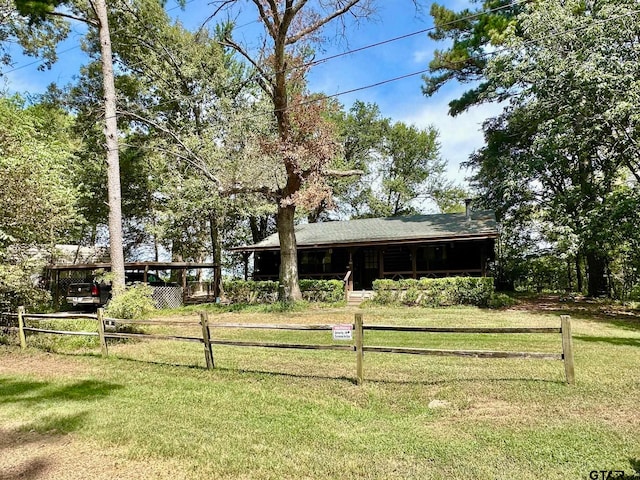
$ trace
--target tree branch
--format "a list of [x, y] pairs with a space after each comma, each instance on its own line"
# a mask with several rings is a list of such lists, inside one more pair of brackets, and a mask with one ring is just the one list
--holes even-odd
[[337, 170], [329, 169], [324, 171], [323, 169], [322, 174], [330, 177], [339, 178], [349, 177], [356, 176], [362, 176], [366, 173], [362, 170]]
[[274, 39], [276, 34], [275, 24], [280, 22], [277, 7], [273, 1], [274, 0], [269, 0], [269, 6], [273, 14], [273, 19], [270, 20], [268, 15], [264, 8], [264, 7], [260, 0], [252, 0], [258, 9], [259, 15], [270, 34]]
[[294, 44], [302, 38], [314, 32], [332, 20], [348, 12], [355, 6], [363, 0], [349, 0], [343, 7], [336, 10], [330, 14], [314, 23], [292, 36], [287, 38], [286, 43], [288, 45]]
[[266, 94], [272, 97], [273, 95], [273, 90], [269, 78], [270, 78], [266, 71], [249, 55], [244, 48], [231, 39], [226, 36], [223, 42], [219, 42], [221, 46], [226, 46], [232, 48], [245, 58], [258, 72], [262, 79], [257, 79], [260, 86]]
[[96, 27], [99, 27], [99, 22], [91, 19], [80, 17], [73, 15], [55, 11], [50, 11], [52, 12], [48, 12], [48, 15], [60, 17], [77, 21]]
[[175, 140], [177, 144], [186, 151], [188, 155], [186, 156], [172, 152], [176, 156], [183, 159], [206, 176], [211, 181], [217, 185], [220, 190], [222, 183], [216, 176], [212, 174], [206, 166], [206, 162], [185, 144], [179, 136], [174, 132], [151, 120], [129, 111], [120, 111], [121, 114], [131, 117], [157, 129], [168, 135]]
[[260, 186], [252, 187], [240, 185], [239, 184], [231, 187], [225, 188], [220, 188], [219, 191], [220, 195], [224, 196], [228, 196], [238, 194], [260, 194], [271, 200], [278, 200], [280, 196], [278, 192], [266, 186]]

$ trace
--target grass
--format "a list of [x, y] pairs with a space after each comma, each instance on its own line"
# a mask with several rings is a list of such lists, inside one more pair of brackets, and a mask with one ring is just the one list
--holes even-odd
[[[573, 314], [577, 385], [565, 386], [562, 362], [512, 359], [479, 360], [466, 358], [365, 354], [365, 385], [354, 385], [355, 356], [352, 352], [300, 351], [214, 346], [217, 369], [207, 372], [201, 344], [172, 342], [127, 342], [110, 344], [110, 358], [98, 357], [99, 347], [70, 345], [48, 336], [51, 354], [33, 348], [24, 353], [13, 347], [0, 347], [0, 432], [19, 439], [26, 434], [66, 438], [68, 456], [88, 443], [122, 460], [112, 474], [118, 478], [214, 478], [404, 478], [564, 478], [588, 478], [591, 470], [640, 470], [640, 322], [636, 315], [610, 314], [601, 309], [582, 310], [580, 305], [556, 305], [556, 310], [533, 306], [516, 310], [373, 308], [361, 310], [366, 323], [449, 326], [557, 326], [559, 310]], [[560, 351], [559, 335], [503, 335], [419, 334], [366, 332], [366, 344], [500, 350]], [[287, 311], [234, 310], [210, 307], [211, 322], [298, 323], [351, 323], [356, 308], [297, 308]], [[215, 329], [213, 337], [307, 343], [331, 343], [330, 332], [285, 332]], [[161, 318], [198, 320], [196, 311], [174, 312]], [[149, 332], [179, 332], [165, 325], [145, 328]], [[180, 328], [181, 334], [198, 334], [198, 328]], [[441, 401], [439, 407], [428, 407], [435, 400]]]

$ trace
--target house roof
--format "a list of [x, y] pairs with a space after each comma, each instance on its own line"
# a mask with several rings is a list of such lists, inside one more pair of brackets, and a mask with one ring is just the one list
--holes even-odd
[[[423, 215], [364, 219], [296, 225], [295, 231], [298, 248], [303, 249], [344, 246], [432, 242], [496, 238], [498, 235], [495, 214], [491, 211], [473, 211], [468, 219], [465, 213]], [[233, 250], [248, 251], [279, 250], [279, 244], [277, 232], [256, 244], [242, 247], [238, 247]]]

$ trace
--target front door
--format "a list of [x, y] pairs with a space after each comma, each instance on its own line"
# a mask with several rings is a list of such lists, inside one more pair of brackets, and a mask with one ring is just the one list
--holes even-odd
[[374, 247], [361, 247], [353, 255], [353, 262], [354, 290], [371, 290], [373, 286], [373, 281], [378, 278], [379, 268], [379, 263], [378, 250]]

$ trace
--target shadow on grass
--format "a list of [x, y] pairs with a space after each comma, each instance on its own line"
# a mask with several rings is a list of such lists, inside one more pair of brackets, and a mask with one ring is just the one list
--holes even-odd
[[12, 480], [16, 479], [27, 480], [42, 478], [51, 463], [45, 459], [37, 457], [37, 458], [6, 470], [4, 469], [0, 469], [0, 479], [5, 480]]
[[39, 456], [31, 456], [30, 452], [35, 453], [44, 446], [58, 442], [61, 436], [80, 429], [86, 421], [88, 411], [82, 411], [71, 414], [37, 414], [37, 410], [40, 405], [55, 406], [65, 402], [83, 402], [105, 397], [123, 386], [101, 381], [85, 380], [65, 385], [55, 385], [50, 382], [40, 381], [22, 381], [3, 378], [0, 382], [0, 405], [15, 404], [27, 405], [36, 411], [30, 415], [36, 419], [10, 429], [0, 428], [0, 455], [5, 461], [0, 469], [0, 479], [5, 480], [43, 478], [56, 459]]
[[8, 379], [0, 379], [0, 404], [17, 403], [23, 403], [32, 404], [53, 401], [80, 401], [91, 400], [109, 395], [114, 391], [123, 387], [117, 384], [107, 382], [91, 380], [84, 380], [67, 385], [57, 386], [53, 386], [50, 382], [36, 381], [20, 381]]
[[640, 339], [636, 338], [620, 337], [594, 336], [577, 335], [573, 335], [574, 340], [582, 341], [592, 343], [607, 343], [612, 345], [621, 346], [629, 346], [640, 347]]
[[42, 478], [56, 460], [40, 455], [31, 457], [30, 452], [35, 453], [41, 451], [43, 447], [57, 443], [63, 435], [79, 429], [84, 422], [87, 414], [85, 411], [72, 415], [48, 415], [10, 430], [0, 429], [0, 455], [6, 460], [0, 471], [0, 479], [4, 480], [23, 479], [33, 479]]
[[[478, 377], [462, 378], [450, 378], [436, 381], [430, 380], [396, 380], [390, 379], [368, 378], [365, 375], [364, 383], [375, 383], [393, 385], [444, 385], [456, 382], [525, 382], [545, 383], [567, 385], [565, 380], [554, 380], [538, 378], [513, 377], [495, 378]], [[247, 369], [216, 366], [213, 371], [222, 372], [226, 374], [239, 374], [267, 376], [275, 378], [289, 378], [317, 380], [329, 380], [344, 381], [356, 385], [357, 381], [355, 377], [343, 376], [335, 376], [316, 374], [302, 374], [255, 369]], [[183, 368], [205, 372], [207, 371], [204, 366], [136, 359], [137, 358], [118, 356], [113, 355], [112, 357], [118, 360], [143, 365]], [[92, 353], [84, 353], [82, 354], [63, 354], [73, 356], [100, 356]]]
[[583, 298], [573, 301], [562, 301], [562, 296], [549, 294], [550, 295], [516, 295], [520, 302], [510, 309], [517, 311], [528, 311], [532, 313], [551, 315], [568, 315], [579, 320], [607, 323], [624, 330], [636, 331], [640, 330], [640, 311], [628, 308], [621, 304], [612, 301]]
[[[421, 385], [425, 386], [434, 385], [448, 385], [457, 382], [466, 382], [470, 383], [477, 382], [523, 382], [528, 383], [533, 382], [537, 383], [566, 384], [565, 380], [555, 380], [535, 378], [514, 377], [496, 378], [477, 377], [463, 378], [454, 378], [438, 380], [400, 380], [373, 378], [364, 377], [364, 383], [370, 383], [388, 385]], [[356, 385], [357, 381], [355, 377], [339, 376], [329, 376], [309, 374], [299, 374], [283, 372], [277, 372], [253, 369], [235, 369], [223, 367], [216, 367], [216, 370], [231, 373], [256, 375], [287, 378], [306, 379], [329, 380], [345, 381]]]

